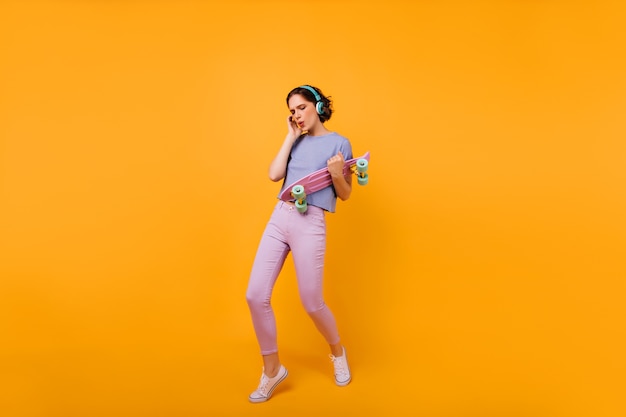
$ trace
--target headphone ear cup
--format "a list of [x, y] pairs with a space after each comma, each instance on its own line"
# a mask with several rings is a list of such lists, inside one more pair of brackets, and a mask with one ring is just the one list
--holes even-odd
[[324, 113], [324, 103], [322, 101], [318, 101], [316, 105], [316, 109], [317, 113], [321, 115], [322, 114]]

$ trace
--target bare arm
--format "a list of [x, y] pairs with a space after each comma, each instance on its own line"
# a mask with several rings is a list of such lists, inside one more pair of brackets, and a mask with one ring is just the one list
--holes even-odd
[[274, 182], [282, 180], [286, 174], [287, 163], [292, 146], [296, 139], [302, 135], [302, 131], [292, 119], [292, 115], [287, 118], [288, 128], [288, 132], [277, 154], [270, 164], [269, 171], [269, 178]]
[[347, 176], [344, 176], [343, 171], [345, 160], [343, 155], [340, 151], [338, 154], [330, 158], [327, 162], [328, 169], [331, 176], [334, 188], [337, 195], [340, 199], [345, 201], [350, 197], [352, 188], [352, 176], [350, 172]]

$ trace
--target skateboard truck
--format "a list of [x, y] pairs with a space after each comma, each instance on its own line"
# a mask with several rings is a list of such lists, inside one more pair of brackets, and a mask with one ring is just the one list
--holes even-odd
[[362, 158], [357, 160], [356, 164], [351, 167], [352, 172], [357, 176], [357, 180], [359, 185], [366, 185], [368, 182], [368, 176], [367, 172], [368, 166], [368, 160]]
[[305, 190], [303, 186], [298, 184], [292, 188], [291, 194], [295, 199], [295, 204], [298, 212], [302, 213], [306, 212], [308, 206], [306, 200], [306, 195]]

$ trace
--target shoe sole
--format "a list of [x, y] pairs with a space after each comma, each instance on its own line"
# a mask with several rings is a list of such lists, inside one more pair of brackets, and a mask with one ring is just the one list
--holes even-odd
[[343, 387], [348, 385], [351, 381], [351, 378], [349, 379], [348, 380], [344, 382], [340, 382], [336, 380], [335, 381], [337, 386]]
[[268, 393], [267, 397], [263, 398], [259, 398], [257, 399], [249, 397], [249, 401], [253, 403], [261, 403], [266, 401], [269, 400], [277, 386], [288, 376], [288, 372], [286, 368], [285, 367], [285, 372], [283, 376], [278, 380], [270, 390]]

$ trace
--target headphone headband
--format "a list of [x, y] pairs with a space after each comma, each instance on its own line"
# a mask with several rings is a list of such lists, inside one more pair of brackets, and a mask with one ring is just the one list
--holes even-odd
[[317, 101], [321, 101], [321, 98], [317, 91], [312, 87], [307, 85], [303, 85], [299, 87], [302, 88], [306, 89], [312, 93]]

